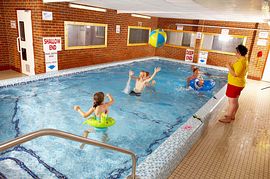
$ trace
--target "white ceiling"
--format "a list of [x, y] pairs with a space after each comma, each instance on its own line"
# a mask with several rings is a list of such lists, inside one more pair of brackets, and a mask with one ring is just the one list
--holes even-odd
[[70, 0], [76, 3], [118, 10], [118, 13], [135, 13], [153, 16], [158, 17], [177, 18], [192, 19], [215, 20], [231, 21], [250, 22], [263, 22], [264, 19], [269, 19], [269, 14], [262, 10], [263, 2], [266, 0]]

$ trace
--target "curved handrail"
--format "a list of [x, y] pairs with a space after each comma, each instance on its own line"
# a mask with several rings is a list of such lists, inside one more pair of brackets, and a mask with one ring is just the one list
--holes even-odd
[[132, 159], [132, 175], [128, 177], [130, 177], [133, 179], [135, 179], [136, 165], [136, 155], [132, 151], [121, 148], [111, 145], [94, 140], [75, 135], [70, 133], [59, 130], [53, 129], [43, 129], [41, 130], [35, 131], [21, 136], [16, 138], [0, 144], [0, 152], [15, 146], [21, 144], [39, 137], [46, 136], [53, 136], [70, 140], [88, 144], [116, 151], [126, 154], [131, 155]]

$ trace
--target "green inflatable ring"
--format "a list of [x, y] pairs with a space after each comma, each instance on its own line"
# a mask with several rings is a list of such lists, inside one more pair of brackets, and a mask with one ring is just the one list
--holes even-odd
[[115, 124], [115, 120], [113, 118], [109, 117], [105, 118], [106, 119], [102, 118], [100, 119], [102, 120], [98, 120], [94, 117], [90, 117], [90, 118], [83, 122], [83, 124], [87, 124], [93, 127], [98, 128], [107, 128], [113, 126]]

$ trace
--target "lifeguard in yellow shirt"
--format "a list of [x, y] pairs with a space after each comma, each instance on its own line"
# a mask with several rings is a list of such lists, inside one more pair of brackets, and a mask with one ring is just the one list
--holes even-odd
[[237, 60], [235, 63], [231, 64], [230, 63], [226, 65], [229, 71], [228, 76], [228, 82], [227, 86], [226, 95], [228, 98], [229, 105], [227, 113], [224, 117], [225, 118], [218, 120], [221, 122], [225, 123], [229, 123], [236, 118], [235, 117], [237, 111], [239, 107], [239, 103], [238, 100], [242, 90], [243, 90], [246, 84], [246, 80], [248, 69], [248, 59], [245, 57], [248, 51], [248, 49], [243, 45], [238, 45], [236, 48], [236, 54]]

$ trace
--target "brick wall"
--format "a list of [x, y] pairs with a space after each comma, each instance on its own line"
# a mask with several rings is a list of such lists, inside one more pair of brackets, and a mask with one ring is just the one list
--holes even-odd
[[0, 70], [4, 70], [9, 69], [9, 60], [7, 39], [5, 24], [4, 11], [3, 4], [3, 0], [0, 0]]
[[[235, 29], [231, 28], [229, 32], [230, 35], [238, 35], [247, 36], [246, 47], [249, 49], [248, 58], [250, 60], [249, 71], [249, 78], [256, 79], [261, 79], [262, 77], [264, 66], [266, 62], [267, 58], [268, 50], [268, 46], [265, 47], [256, 45], [258, 38], [258, 31], [254, 30], [249, 30]], [[205, 25], [216, 26], [225, 27], [223, 26], [232, 27], [251, 28], [258, 29], [256, 28], [268, 29], [268, 26], [266, 25], [254, 23], [248, 23], [217, 21], [190, 20], [177, 19], [165, 18], [159, 18], [158, 23], [159, 28], [176, 30], [176, 24], [186, 24]], [[183, 61], [185, 57], [185, 52], [187, 48], [182, 48], [170, 47], [166, 46], [156, 50], [156, 55], [165, 57], [178, 59]], [[228, 62], [232, 62], [236, 59], [234, 55], [228, 55], [219, 53], [209, 52], [208, 55], [207, 64], [218, 66], [225, 66]], [[221, 34], [221, 28], [199, 27], [195, 27], [185, 26], [183, 30], [186, 31], [203, 32]], [[201, 40], [197, 39], [194, 54], [194, 61], [197, 62], [199, 50], [200, 50]], [[261, 50], [263, 51], [263, 57], [259, 59], [257, 57], [257, 52]]]
[[17, 71], [21, 70], [20, 56], [17, 50], [17, 44], [16, 39], [18, 36], [18, 23], [16, 29], [11, 28], [10, 25], [10, 21], [16, 21], [17, 24], [17, 10], [31, 10], [32, 16], [33, 35], [34, 51], [35, 60], [36, 64], [36, 67], [38, 70], [37, 65], [41, 62], [39, 61], [44, 61], [43, 57], [40, 56], [39, 53], [41, 50], [40, 38], [41, 34], [40, 35], [41, 21], [41, 11], [40, 6], [42, 5], [42, 1], [40, 0], [10, 1], [4, 0], [4, 11], [3, 9], [6, 25], [6, 30], [8, 49], [9, 59], [9, 63], [11, 68]]
[[[10, 20], [17, 20], [16, 15], [16, 10], [23, 9], [31, 10], [32, 14], [33, 38], [34, 45], [35, 67], [36, 73], [45, 73], [45, 62], [42, 44], [42, 37], [61, 37], [63, 50], [58, 53], [59, 69], [63, 69], [101, 63], [155, 55], [183, 60], [185, 56], [186, 48], [178, 48], [165, 46], [161, 48], [155, 49], [149, 46], [127, 46], [127, 42], [128, 26], [137, 26], [140, 21], [142, 25], [154, 29], [157, 27], [165, 29], [176, 29], [176, 23], [224, 26], [250, 28], [269, 28], [261, 24], [251, 23], [244, 23], [217, 21], [188, 20], [180, 19], [158, 18], [145, 19], [133, 17], [129, 14], [117, 14], [116, 10], [107, 9], [107, 13], [71, 8], [69, 8], [68, 3], [53, 3], [43, 4], [41, 0], [28, 0], [15, 2], [4, 0], [0, 5], [0, 16], [6, 19], [0, 18], [1, 27], [0, 28], [0, 41], [2, 47], [0, 55], [1, 65], [9, 66], [15, 70], [20, 71], [20, 57], [17, 51], [16, 40], [19, 30], [10, 28]], [[74, 50], [65, 50], [64, 29], [64, 21], [71, 21], [108, 24], [107, 48], [97, 48]], [[248, 37], [246, 45], [249, 50], [248, 58], [250, 59], [249, 77], [255, 79], [261, 79], [268, 52], [268, 47], [258, 47], [256, 44], [258, 37], [258, 31], [230, 29], [230, 34], [235, 35], [243, 35]], [[209, 52], [207, 63], [212, 65], [225, 66], [227, 62], [234, 61], [235, 56]], [[216, 28], [184, 27], [184, 31], [207, 32], [220, 34], [221, 29]], [[42, 11], [49, 11], [53, 12], [53, 21], [42, 21]], [[197, 39], [195, 50], [195, 61], [197, 61], [201, 40]], [[116, 35], [115, 31], [115, 25], [121, 25], [121, 33]], [[263, 50], [263, 57], [259, 59], [256, 57], [259, 50]]]
[[[9, 46], [8, 46], [10, 66], [18, 71], [20, 70], [20, 59], [18, 51], [17, 53], [16, 39], [18, 35], [17, 29], [11, 29], [8, 23], [12, 20], [16, 20], [16, 10], [25, 9], [31, 10], [32, 14], [33, 38], [34, 45], [35, 67], [36, 73], [45, 73], [45, 59], [43, 51], [42, 40], [43, 37], [61, 37], [63, 50], [58, 53], [59, 69], [63, 69], [101, 63], [142, 57], [155, 55], [155, 49], [149, 46], [127, 46], [127, 42], [128, 26], [137, 26], [138, 22], [142, 22], [142, 26], [150, 27], [154, 30], [157, 26], [157, 18], [148, 19], [144, 19], [133, 17], [129, 14], [117, 14], [117, 11], [108, 9], [106, 13], [72, 8], [69, 8], [68, 3], [55, 3], [43, 4], [41, 0], [34, 0], [30, 1], [16, 2], [4, 1], [5, 10], [4, 11], [6, 23], [7, 36], [9, 39]], [[108, 24], [107, 47], [105, 48], [97, 48], [74, 50], [65, 50], [64, 42], [64, 21], [70, 21], [94, 23], [101, 23]], [[42, 21], [42, 11], [49, 11], [53, 12], [53, 21]], [[115, 31], [115, 25], [121, 25], [121, 33], [116, 35]]]
[[[252, 46], [252, 51], [250, 51], [250, 67], [249, 74], [250, 78], [254, 79], [259, 80], [262, 78], [264, 69], [266, 64], [267, 57], [268, 57], [269, 48], [269, 44], [270, 40], [268, 35], [268, 42], [267, 46], [257, 46], [257, 42], [259, 38], [259, 31], [255, 31], [254, 34], [253, 38], [254, 38]], [[268, 25], [266, 24], [258, 24], [258, 28], [263, 29], [270, 29]], [[262, 51], [263, 55], [262, 57], [258, 58], [256, 54], [260, 51]]]
[[[153, 29], [157, 27], [157, 18], [145, 19], [133, 17], [129, 14], [117, 14], [116, 10], [107, 9], [106, 13], [102, 12], [98, 12], [73, 8], [69, 8], [68, 3], [50, 3], [42, 6], [42, 10], [52, 11], [54, 20], [52, 21], [42, 21], [42, 36], [57, 36], [62, 38], [63, 42], [63, 51], [58, 52], [59, 56], [59, 69], [63, 69], [94, 64], [128, 59], [155, 55], [155, 49], [149, 46], [127, 46], [128, 26], [138, 26], [138, 22], [142, 22], [142, 26], [150, 27]], [[90, 49], [70, 50], [65, 50], [64, 41], [64, 21], [86, 22], [91, 23], [99, 23], [108, 24], [107, 44], [107, 48], [94, 48]], [[121, 30], [120, 34], [115, 33], [115, 26], [120, 24]]]

